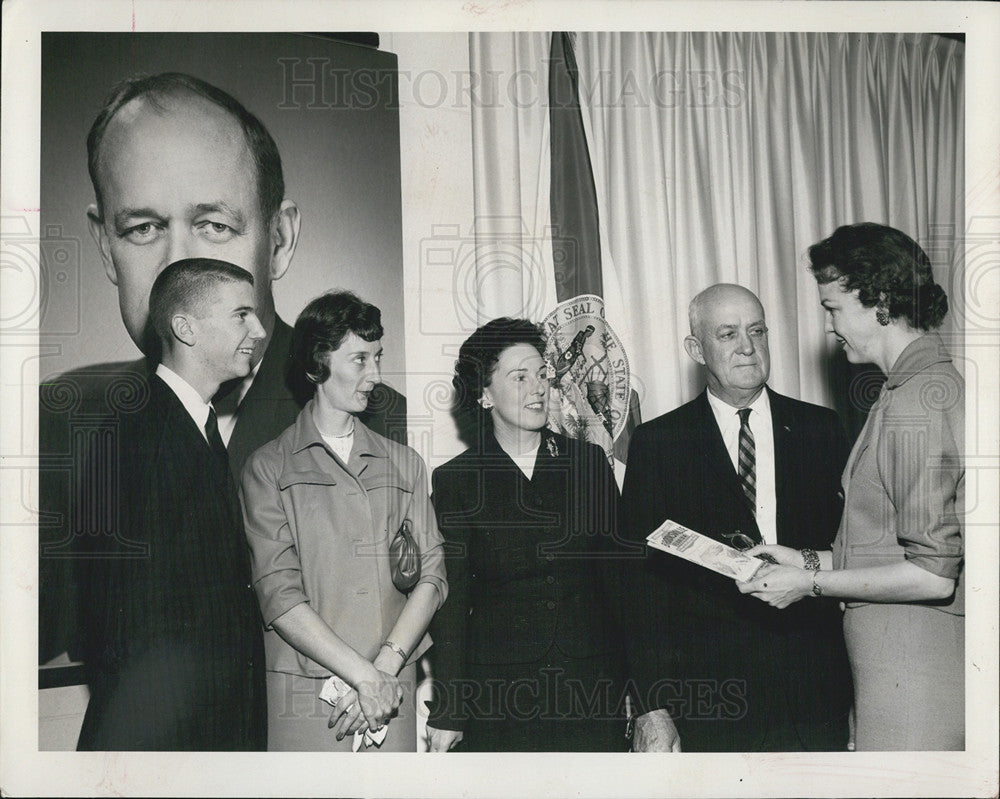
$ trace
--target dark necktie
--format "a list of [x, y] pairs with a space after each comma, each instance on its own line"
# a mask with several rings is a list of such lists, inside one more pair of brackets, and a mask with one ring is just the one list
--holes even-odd
[[217, 457], [222, 465], [228, 470], [228, 454], [219, 432], [216, 413], [214, 408], [210, 405], [208, 417], [205, 426], [205, 430], [208, 442], [213, 452]]
[[751, 511], [755, 518], [756, 509], [755, 443], [748, 421], [751, 411], [750, 407], [737, 410], [740, 418], [740, 427], [738, 445], [738, 472], [743, 492], [750, 506]]

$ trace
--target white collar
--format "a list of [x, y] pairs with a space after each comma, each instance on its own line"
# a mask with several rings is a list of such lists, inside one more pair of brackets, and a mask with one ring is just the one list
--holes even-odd
[[[735, 423], [738, 427], [738, 409], [713, 394], [710, 390], [706, 389], [707, 398], [720, 428], [724, 429], [733, 424], [733, 418], [737, 419]], [[748, 407], [757, 415], [770, 417], [770, 406], [767, 388], [765, 386], [758, 396]]]
[[206, 441], [205, 427], [211, 406], [203, 400], [198, 391], [180, 376], [161, 362], [156, 369], [156, 375], [162, 379], [175, 394], [198, 427]]

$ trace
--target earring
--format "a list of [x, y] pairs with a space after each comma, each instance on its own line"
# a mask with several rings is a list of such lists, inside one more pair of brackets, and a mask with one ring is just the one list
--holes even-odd
[[478, 401], [483, 410], [489, 410], [494, 406], [489, 400], [484, 397], [480, 397]]
[[881, 306], [876, 308], [876, 319], [878, 323], [882, 326], [887, 326], [890, 321], [889, 315], [887, 309]]

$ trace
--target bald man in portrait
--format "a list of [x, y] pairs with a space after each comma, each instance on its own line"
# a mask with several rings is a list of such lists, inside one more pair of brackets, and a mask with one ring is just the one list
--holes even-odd
[[[254, 278], [255, 307], [266, 336], [255, 345], [249, 374], [223, 385], [214, 401], [232, 473], [237, 482], [247, 456], [291, 425], [309, 395], [309, 386], [297, 386], [285, 375], [292, 329], [276, 314], [271, 284], [289, 271], [300, 235], [300, 211], [286, 196], [281, 160], [276, 143], [259, 119], [228, 93], [197, 78], [176, 72], [126, 80], [116, 87], [94, 121], [87, 139], [88, 167], [96, 201], [86, 211], [108, 280], [116, 287], [122, 319], [131, 339], [146, 357], [134, 361], [97, 364], [41, 380], [39, 413], [40, 493], [40, 662], [75, 648], [73, 550], [79, 537], [108, 535], [108, 524], [81, 530], [81, 516], [69, 497], [116, 490], [114, 486], [92, 485], [92, 460], [117, 457], [114, 443], [115, 417], [148, 401], [150, 376], [160, 353], [147, 323], [150, 287], [168, 263], [196, 256], [224, 260], [246, 269]], [[405, 437], [406, 398], [382, 383], [372, 395], [364, 421], [373, 430], [391, 438]]]

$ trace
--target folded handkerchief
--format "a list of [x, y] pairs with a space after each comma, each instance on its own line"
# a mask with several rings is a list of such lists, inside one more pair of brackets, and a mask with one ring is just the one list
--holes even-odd
[[[336, 706], [339, 700], [350, 692], [351, 688], [347, 683], [334, 674], [324, 682], [319, 698], [332, 706]], [[374, 746], [379, 748], [384, 741], [388, 728], [384, 726], [376, 731], [366, 730], [354, 732], [354, 739], [352, 745], [352, 751], [357, 753], [363, 744], [367, 747]]]

